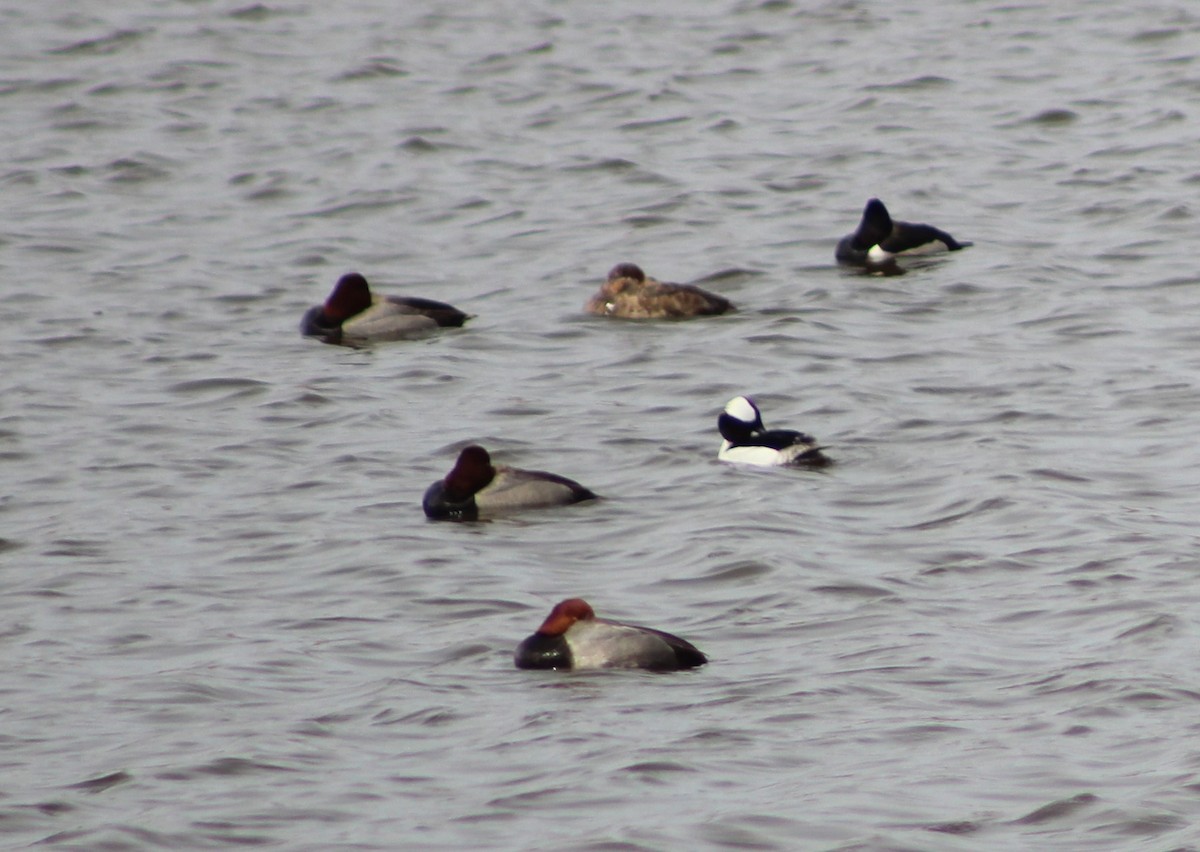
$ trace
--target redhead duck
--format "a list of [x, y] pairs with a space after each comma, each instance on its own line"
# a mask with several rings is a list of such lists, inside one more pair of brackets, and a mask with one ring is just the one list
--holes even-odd
[[802, 466], [817, 467], [829, 464], [831, 460], [823, 454], [815, 439], [804, 433], [791, 430], [765, 430], [759, 409], [752, 400], [744, 396], [738, 396], [728, 402], [718, 420], [718, 428], [723, 440], [718, 453], [718, 460], [764, 466]]
[[687, 669], [705, 665], [707, 657], [689, 642], [673, 635], [649, 628], [596, 618], [592, 607], [579, 597], [558, 603], [537, 631], [520, 643], [513, 656], [517, 668], [568, 670], [619, 668], [636, 668], [660, 671]]
[[341, 276], [325, 304], [311, 307], [304, 315], [301, 325], [302, 334], [319, 337], [329, 343], [358, 344], [409, 338], [433, 331], [440, 327], [461, 327], [470, 316], [448, 304], [424, 298], [373, 295], [364, 276], [356, 272]]
[[551, 473], [527, 470], [492, 464], [488, 452], [480, 446], [472, 445], [462, 450], [452, 471], [443, 479], [433, 483], [424, 493], [423, 508], [428, 518], [440, 520], [471, 520], [517, 510], [565, 505], [596, 498], [594, 493], [573, 480]]
[[585, 309], [592, 314], [631, 319], [672, 319], [721, 314], [735, 310], [733, 304], [724, 298], [693, 285], [666, 283], [647, 277], [641, 268], [631, 263], [620, 263], [609, 272], [606, 283], [585, 305]]
[[855, 232], [842, 238], [836, 247], [835, 256], [839, 263], [862, 266], [884, 266], [894, 263], [895, 256], [903, 254], [910, 255], [944, 251], [958, 251], [973, 244], [969, 242], [958, 242], [949, 234], [933, 226], [892, 220], [883, 202], [873, 197], [866, 204], [860, 224]]

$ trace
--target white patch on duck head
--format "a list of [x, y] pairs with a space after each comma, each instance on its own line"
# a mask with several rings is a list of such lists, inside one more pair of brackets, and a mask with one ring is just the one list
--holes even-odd
[[761, 415], [757, 407], [748, 397], [738, 396], [729, 401], [724, 409], [725, 413], [738, 420], [750, 425], [761, 423]]

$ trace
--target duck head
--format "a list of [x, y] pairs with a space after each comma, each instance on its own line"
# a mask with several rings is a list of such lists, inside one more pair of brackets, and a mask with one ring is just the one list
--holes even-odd
[[473, 520], [479, 518], [474, 496], [494, 479], [496, 471], [486, 450], [478, 445], [470, 445], [461, 451], [455, 466], [445, 478], [434, 483], [427, 489], [423, 499], [423, 508], [427, 517], [434, 519]]

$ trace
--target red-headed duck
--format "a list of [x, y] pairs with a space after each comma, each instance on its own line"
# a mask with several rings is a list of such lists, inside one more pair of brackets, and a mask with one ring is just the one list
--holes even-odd
[[886, 266], [893, 263], [897, 255], [915, 255], [943, 251], [958, 251], [973, 244], [969, 242], [958, 242], [949, 234], [933, 226], [893, 220], [882, 202], [875, 197], [866, 204], [860, 224], [855, 232], [842, 238], [836, 247], [835, 256], [838, 262], [858, 266]]
[[725, 298], [692, 285], [661, 282], [647, 277], [641, 268], [631, 263], [620, 263], [611, 270], [604, 285], [585, 305], [587, 312], [597, 315], [631, 319], [674, 319], [727, 313], [735, 310], [733, 304]]
[[423, 508], [428, 518], [440, 520], [472, 520], [520, 510], [565, 505], [596, 498], [594, 493], [571, 479], [547, 472], [527, 470], [492, 464], [488, 451], [478, 445], [471, 445], [462, 450], [452, 471], [443, 479], [433, 483], [424, 493]]
[[717, 456], [723, 461], [765, 466], [782, 466], [787, 465], [817, 467], [830, 464], [831, 460], [823, 454], [815, 439], [806, 433], [790, 430], [766, 430], [759, 409], [749, 397], [738, 396], [728, 402], [718, 420], [718, 428], [723, 440]]
[[361, 344], [404, 339], [423, 335], [442, 327], [461, 327], [470, 316], [448, 304], [424, 298], [373, 295], [364, 276], [350, 272], [340, 278], [324, 304], [314, 306], [305, 313], [301, 325], [302, 334], [319, 337], [328, 343]]
[[520, 643], [513, 656], [517, 668], [569, 670], [620, 668], [636, 668], [660, 671], [687, 669], [703, 665], [707, 662], [706, 656], [688, 641], [654, 629], [597, 618], [591, 606], [581, 598], [571, 598], [558, 603], [537, 631]]

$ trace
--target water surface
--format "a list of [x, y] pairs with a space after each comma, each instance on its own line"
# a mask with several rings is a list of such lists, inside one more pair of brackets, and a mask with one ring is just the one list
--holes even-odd
[[[6, 334], [0, 345], [0, 633], [4, 640], [0, 830], [13, 848], [570, 849], [1172, 849], [1198, 846], [1197, 546], [1198, 282], [1193, 263], [1200, 16], [1171, 5], [754, 3], [514, 3], [281, 5], [86, 1], [69, 9], [0, 11], [0, 182], [9, 214], [0, 232]], [[511, 650], [565, 596], [585, 596], [601, 614], [665, 628], [693, 640], [713, 662], [683, 675], [530, 673], [512, 668]], [[468, 441], [485, 444], [500, 461], [572, 476], [605, 496], [603, 502], [485, 524], [426, 523], [419, 497]], [[299, 338], [298, 317], [353, 268], [384, 290], [444, 299], [476, 315], [465, 329], [422, 341], [351, 351]], [[737, 315], [687, 323], [613, 323], [582, 315], [582, 304], [618, 260], [721, 292], [741, 307]], [[872, 195], [900, 218], [933, 222], [975, 247], [886, 279], [836, 268], [831, 253]], [[747, 470], [717, 463], [715, 420], [726, 399], [753, 393], [769, 424], [814, 432], [840, 463], [822, 473]]]

